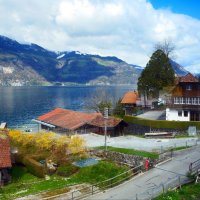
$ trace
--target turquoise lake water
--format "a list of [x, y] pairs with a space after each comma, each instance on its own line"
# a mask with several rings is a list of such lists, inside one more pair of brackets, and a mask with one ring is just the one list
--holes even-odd
[[91, 98], [93, 96], [99, 91], [104, 91], [113, 101], [117, 101], [127, 91], [135, 89], [135, 87], [130, 85], [126, 86], [79, 86], [67, 87], [63, 86], [47, 87], [0, 87], [0, 122], [7, 122], [9, 127], [14, 127], [32, 123], [31, 120], [57, 107], [58, 107], [80, 111], [88, 111], [86, 105]]

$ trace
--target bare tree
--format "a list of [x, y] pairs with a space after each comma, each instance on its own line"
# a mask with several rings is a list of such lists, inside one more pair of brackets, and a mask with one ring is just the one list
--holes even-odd
[[112, 101], [107, 92], [101, 88], [97, 88], [99, 89], [96, 89], [95, 94], [90, 97], [86, 103], [85, 108], [91, 110], [98, 112], [99, 112], [103, 113], [104, 107], [108, 107], [106, 108], [111, 109], [112, 105]]
[[170, 58], [175, 57], [174, 53], [175, 49], [176, 48], [174, 43], [170, 40], [168, 39], [166, 39], [162, 42], [160, 42], [156, 44], [154, 48], [155, 48], [155, 52], [157, 50], [161, 50], [165, 53], [168, 58]]

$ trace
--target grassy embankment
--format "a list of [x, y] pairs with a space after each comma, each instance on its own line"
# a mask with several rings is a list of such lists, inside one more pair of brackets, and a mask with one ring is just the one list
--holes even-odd
[[162, 195], [161, 195], [154, 199], [155, 200], [199, 200], [200, 198], [200, 183], [196, 184], [189, 184], [185, 186], [184, 185], [181, 189], [174, 191], [170, 191]]
[[[68, 177], [63, 177], [56, 174], [51, 176], [50, 175], [48, 180], [34, 176], [28, 172], [26, 168], [20, 166], [13, 167], [12, 172], [12, 182], [5, 186], [0, 188], [0, 199], [10, 200], [18, 197], [25, 196], [31, 194], [37, 194], [42, 192], [47, 191], [51, 192], [51, 195], [55, 195], [61, 193], [69, 191], [69, 186], [85, 183], [92, 184], [100, 182], [107, 179], [111, 178], [128, 170], [128, 167], [124, 166], [119, 166], [113, 163], [104, 161], [100, 161], [98, 164], [91, 166], [82, 168], [78, 168], [78, 171], [74, 174]], [[126, 175], [117, 178], [118, 180], [122, 179], [126, 177]]]

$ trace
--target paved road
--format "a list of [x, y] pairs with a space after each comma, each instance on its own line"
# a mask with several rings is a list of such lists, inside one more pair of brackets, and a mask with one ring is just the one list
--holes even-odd
[[143, 200], [148, 200], [152, 197], [162, 192], [162, 184], [166, 186], [172, 184], [176, 180], [177, 184], [179, 181], [179, 176], [181, 182], [187, 180], [186, 174], [187, 174], [189, 164], [194, 161], [200, 158], [200, 146], [195, 147], [189, 150], [186, 150], [176, 153], [175, 157], [170, 161], [158, 166], [152, 170], [151, 170], [124, 183], [114, 188], [112, 188], [103, 193], [101, 193], [85, 198], [88, 200], [136, 200], [134, 199]]

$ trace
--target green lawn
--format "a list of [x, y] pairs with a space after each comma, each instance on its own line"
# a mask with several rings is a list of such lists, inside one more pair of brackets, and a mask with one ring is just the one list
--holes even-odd
[[[46, 191], [53, 191], [62, 189], [72, 185], [84, 183], [95, 183], [111, 178], [128, 170], [128, 167], [123, 166], [119, 166], [113, 163], [104, 161], [100, 161], [97, 165], [95, 165], [83, 168], [79, 168], [78, 172], [73, 175], [69, 177], [63, 177], [56, 175], [52, 175], [49, 180], [42, 179], [32, 175], [28, 172], [25, 167], [13, 167], [12, 174], [12, 183], [5, 186], [0, 189], [0, 199], [9, 200], [19, 197], [24, 196], [31, 194], [35, 194]], [[119, 178], [125, 178], [124, 177]]]
[[72, 177], [70, 181], [75, 182], [82, 182], [94, 184], [111, 178], [128, 170], [129, 168], [126, 166], [118, 166], [117, 164], [105, 161], [100, 161], [99, 164], [96, 165], [83, 168], [80, 169], [79, 173], [78, 173], [73, 176]]
[[[107, 146], [108, 151], [113, 151], [122, 153], [126, 154], [135, 155], [143, 157], [146, 157], [156, 159], [159, 157], [159, 154], [154, 152], [149, 152], [143, 151], [132, 149], [121, 148], [108, 146], [108, 148]], [[103, 146], [99, 146], [101, 147], [97, 147], [97, 149], [103, 150], [106, 148]]]
[[182, 189], [174, 191], [167, 192], [167, 193], [156, 198], [153, 200], [199, 200], [200, 198], [200, 183], [196, 184], [190, 184], [186, 186], [183, 186]]
[[195, 138], [195, 136], [190, 136], [187, 134], [179, 134], [174, 136], [176, 137], [174, 138]]
[[192, 147], [190, 146], [182, 146], [178, 147], [175, 147], [170, 149], [170, 150], [177, 151], [186, 149]]

